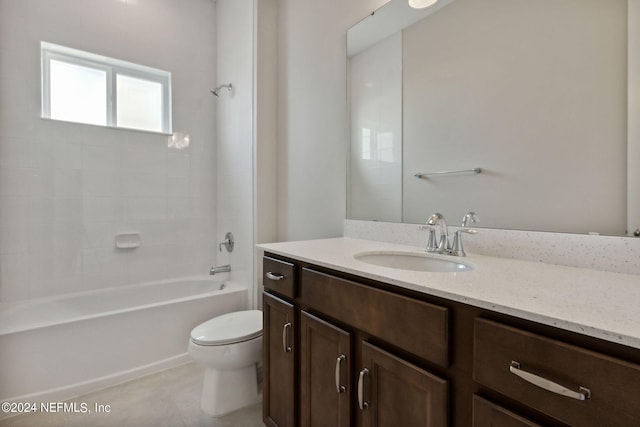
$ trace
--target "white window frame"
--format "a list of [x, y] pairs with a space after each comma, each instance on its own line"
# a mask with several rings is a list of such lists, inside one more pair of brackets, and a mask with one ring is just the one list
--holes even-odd
[[145, 129], [128, 128], [116, 125], [117, 113], [117, 76], [121, 75], [159, 83], [162, 88], [162, 124], [160, 133], [171, 134], [172, 130], [171, 91], [171, 73], [166, 71], [124, 61], [91, 53], [46, 42], [41, 42], [42, 92], [41, 91], [42, 118], [51, 119], [51, 101], [50, 96], [51, 92], [50, 67], [51, 59], [107, 72], [107, 116], [106, 127], [137, 130], [147, 132], [159, 132]]

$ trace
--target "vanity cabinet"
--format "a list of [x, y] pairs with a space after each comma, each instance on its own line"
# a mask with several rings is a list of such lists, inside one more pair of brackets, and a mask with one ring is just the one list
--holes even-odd
[[[269, 426], [330, 426], [427, 427], [448, 425], [448, 382], [393, 352], [411, 353], [422, 359], [444, 366], [448, 365], [448, 313], [447, 309], [361, 284], [303, 266], [283, 271], [291, 263], [266, 256], [264, 266], [265, 358], [264, 421]], [[280, 382], [284, 371], [290, 374], [292, 364], [299, 373], [294, 394], [273, 385]], [[290, 352], [285, 352], [285, 334], [297, 334]], [[286, 290], [281, 283], [291, 276], [301, 279]], [[285, 333], [294, 306], [296, 319]], [[292, 363], [290, 355], [297, 355], [299, 364]], [[281, 345], [273, 344], [282, 337]], [[294, 298], [289, 289], [296, 289]], [[404, 319], [400, 328], [398, 319]], [[291, 411], [296, 422], [292, 424]]]
[[625, 426], [640, 426], [640, 350], [414, 291], [276, 255], [267, 253], [264, 260], [265, 359], [264, 420], [268, 426], [442, 427]]

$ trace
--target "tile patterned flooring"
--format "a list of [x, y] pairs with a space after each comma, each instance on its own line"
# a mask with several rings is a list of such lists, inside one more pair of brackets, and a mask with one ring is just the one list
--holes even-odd
[[[21, 415], [1, 420], [0, 427], [121, 427], [263, 427], [261, 403], [215, 419], [210, 417], [200, 411], [199, 403], [201, 387], [205, 369], [191, 362], [183, 365], [72, 399], [79, 404], [85, 402], [92, 413], [38, 413]], [[110, 405], [110, 413], [97, 413], [93, 411], [95, 404]]]

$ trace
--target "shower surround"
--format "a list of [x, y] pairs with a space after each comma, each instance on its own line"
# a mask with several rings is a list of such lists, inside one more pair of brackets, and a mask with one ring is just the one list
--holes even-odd
[[[216, 100], [208, 90], [216, 81], [216, 53], [215, 4], [209, 0], [136, 2], [67, 0], [52, 2], [37, 0], [0, 0], [0, 302], [10, 302], [205, 273], [215, 261], [216, 239]], [[46, 41], [172, 72], [173, 135], [108, 128], [42, 119], [40, 103], [40, 41]], [[116, 249], [115, 235], [122, 232], [140, 232], [142, 245], [136, 249]]]
[[[14, 340], [9, 356], [0, 358], [0, 376], [19, 388], [1, 390], [7, 399], [26, 395], [65, 398], [65, 392], [89, 385], [86, 392], [117, 378], [136, 376], [183, 361], [190, 327], [224, 312], [255, 307], [254, 243], [275, 240], [275, 110], [269, 102], [257, 103], [256, 99], [273, 100], [275, 91], [276, 0], [191, 0], [187, 2], [122, 0], [59, 0], [52, 2], [41, 0], [0, 0], [0, 318], [7, 314], [12, 326], [37, 322], [45, 312], [53, 315], [49, 322], [22, 329], [0, 331], [0, 340]], [[42, 119], [40, 105], [40, 45], [43, 41], [171, 72], [173, 134], [125, 130]], [[92, 345], [99, 353], [129, 348], [123, 357], [106, 357], [119, 365], [110, 370], [94, 368], [95, 354], [75, 342], [80, 328], [88, 338], [96, 328], [104, 331], [116, 324], [105, 336], [112, 337], [124, 329], [136, 336], [148, 336], [147, 343], [122, 334], [123, 342], [106, 339], [104, 346]], [[47, 345], [61, 367], [53, 384], [42, 371], [31, 376], [30, 388], [23, 387], [20, 372], [33, 364], [22, 351]], [[191, 277], [206, 274], [213, 265], [232, 264], [229, 286], [221, 291], [201, 291], [190, 297]], [[162, 291], [145, 285], [154, 281], [186, 295], [108, 309], [102, 303], [116, 300], [128, 304], [140, 288], [150, 289], [155, 298]], [[232, 253], [217, 251], [226, 231], [233, 231], [237, 245]], [[68, 357], [85, 362], [82, 377], [74, 376]], [[215, 97], [209, 90], [226, 81], [234, 86]], [[62, 322], [54, 314], [76, 313]], [[20, 306], [20, 317], [12, 317]]]

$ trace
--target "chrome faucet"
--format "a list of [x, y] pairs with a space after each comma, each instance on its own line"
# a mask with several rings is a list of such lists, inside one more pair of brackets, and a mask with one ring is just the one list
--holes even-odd
[[[448, 249], [448, 230], [445, 218], [441, 213], [434, 213], [426, 222], [427, 226], [430, 226], [429, 237], [429, 241], [427, 245], [427, 251], [429, 252], [446, 253]], [[439, 238], [435, 239], [435, 228], [439, 225], [440, 229]]]
[[221, 266], [215, 266], [211, 268], [209, 274], [212, 275], [219, 274], [217, 273], [230, 272], [231, 270], [231, 266], [229, 265], [223, 265]]
[[[462, 218], [462, 227], [455, 232], [452, 243], [450, 240], [446, 221], [443, 215], [439, 213], [435, 213], [428, 218], [425, 226], [421, 226], [420, 229], [427, 229], [429, 233], [428, 237], [426, 250], [433, 253], [446, 254], [456, 256], [466, 256], [462, 242], [462, 233], [475, 234], [478, 230], [466, 227], [470, 221], [474, 223], [480, 221], [474, 212], [469, 212]], [[439, 236], [436, 238], [435, 228], [439, 227]]]

